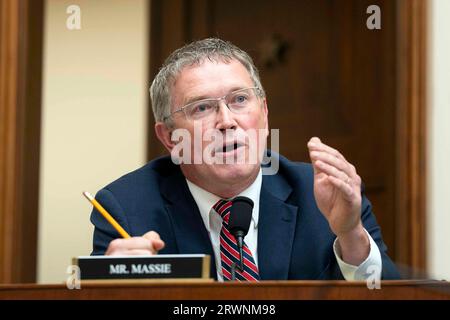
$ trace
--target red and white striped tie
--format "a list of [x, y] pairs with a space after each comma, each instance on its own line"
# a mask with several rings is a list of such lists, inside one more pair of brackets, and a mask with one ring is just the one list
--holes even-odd
[[[222, 271], [224, 281], [228, 281], [232, 279], [232, 265], [234, 262], [236, 266], [240, 266], [239, 251], [235, 237], [230, 232], [228, 229], [228, 224], [232, 203], [231, 201], [220, 200], [212, 207], [216, 212], [221, 215], [223, 221], [220, 236], [220, 248]], [[242, 273], [239, 268], [235, 268], [235, 276], [237, 281], [259, 281], [260, 279], [259, 272], [248, 246], [244, 243], [243, 251], [244, 269]]]

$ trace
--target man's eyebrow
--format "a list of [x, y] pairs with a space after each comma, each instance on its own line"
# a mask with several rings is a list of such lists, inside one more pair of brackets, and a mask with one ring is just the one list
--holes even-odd
[[[193, 96], [189, 97], [184, 101], [184, 105], [185, 105], [198, 101], [208, 99], [215, 99], [220, 97], [212, 97], [208, 95], [200, 95], [198, 96]], [[233, 87], [225, 94], [228, 94], [234, 91], [235, 91], [246, 88], [243, 86], [235, 86], [237, 87]]]
[[195, 96], [189, 97], [184, 101], [184, 105], [190, 104], [190, 103], [202, 100], [209, 99], [215, 99], [211, 97], [206, 95], [201, 95], [199, 96]]

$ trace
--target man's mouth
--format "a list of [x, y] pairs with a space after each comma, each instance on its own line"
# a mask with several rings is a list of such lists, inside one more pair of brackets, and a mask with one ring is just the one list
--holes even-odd
[[239, 142], [231, 142], [233, 143], [229, 143], [225, 144], [221, 147], [216, 148], [215, 151], [217, 153], [225, 153], [236, 150], [237, 149], [243, 146], [244, 146], [244, 144]]

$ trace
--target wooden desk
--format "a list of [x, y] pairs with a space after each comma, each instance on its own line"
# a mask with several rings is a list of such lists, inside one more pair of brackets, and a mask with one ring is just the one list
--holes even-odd
[[248, 300], [257, 300], [261, 299], [272, 300], [315, 299], [327, 300], [332, 299], [342, 300], [353, 299], [365, 300], [380, 299], [445, 299], [450, 300], [450, 283], [439, 281], [382, 281], [380, 289], [369, 290], [364, 282], [328, 281], [266, 281], [258, 283], [226, 283], [191, 281], [183, 283], [179, 281], [164, 281], [166, 282], [82, 284], [81, 289], [68, 290], [64, 284], [44, 285], [29, 284], [11, 285], [0, 285], [0, 299], [81, 299], [85, 300], [94, 299], [159, 299], [170, 300], [174, 299], [189, 300], [195, 299], [210, 300]]

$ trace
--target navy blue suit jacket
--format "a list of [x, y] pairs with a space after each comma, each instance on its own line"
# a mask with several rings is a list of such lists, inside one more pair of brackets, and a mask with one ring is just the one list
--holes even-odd
[[[258, 231], [258, 263], [261, 280], [313, 279], [343, 279], [333, 251], [333, 243], [336, 237], [332, 232], [327, 221], [317, 207], [313, 192], [313, 170], [310, 164], [292, 162], [281, 156], [277, 175], [264, 176], [261, 189]], [[160, 254], [177, 254], [202, 253], [211, 255], [211, 276], [216, 278], [216, 270], [212, 245], [197, 206], [190, 192], [179, 166], [173, 164], [169, 156], [153, 160], [141, 168], [126, 175], [113, 182], [98, 192], [96, 198], [131, 236], [141, 236], [151, 230], [158, 232], [165, 243], [165, 247]], [[379, 247], [382, 259], [382, 279], [394, 279], [399, 277], [396, 267], [387, 255], [387, 249], [384, 243], [370, 203], [363, 194], [361, 216], [363, 224]], [[95, 226], [92, 255], [104, 254], [110, 242], [120, 236], [102, 216], [94, 209], [91, 215], [91, 221]]]

